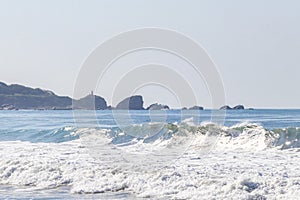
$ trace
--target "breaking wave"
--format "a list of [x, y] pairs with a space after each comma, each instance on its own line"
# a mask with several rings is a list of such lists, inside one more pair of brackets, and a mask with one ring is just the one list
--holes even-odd
[[0, 132], [1, 141], [28, 141], [34, 143], [61, 143], [75, 140], [86, 139], [94, 139], [96, 138], [105, 140], [107, 144], [119, 146], [129, 146], [139, 143], [157, 145], [163, 144], [170, 147], [179, 143], [177, 142], [183, 143], [192, 139], [195, 146], [197, 139], [206, 139], [215, 140], [214, 144], [219, 147], [230, 148], [251, 148], [251, 146], [262, 149], [275, 147], [278, 149], [300, 148], [300, 127], [275, 129], [269, 130], [264, 128], [262, 125], [254, 123], [240, 123], [230, 127], [222, 126], [208, 122], [204, 122], [199, 125], [195, 125], [188, 120], [179, 123], [149, 123], [126, 126], [121, 128], [117, 127], [109, 128], [87, 128], [65, 127], [57, 129], [45, 130], [30, 130], [4, 131]]
[[91, 137], [94, 139], [96, 137], [105, 137], [108, 144], [119, 146], [119, 147], [140, 144], [162, 145], [165, 147], [170, 147], [189, 142], [192, 140], [192, 145], [201, 148], [201, 142], [209, 140], [211, 145], [214, 145], [214, 148], [247, 149], [259, 149], [274, 148], [279, 149], [300, 148], [300, 128], [287, 128], [268, 130], [259, 124], [243, 123], [229, 127], [208, 123], [203, 123], [199, 126], [188, 124], [190, 123], [172, 124], [149, 123], [149, 124], [132, 125], [128, 127], [108, 129], [79, 129], [74, 132], [75, 135], [86, 138]]
[[[222, 194], [242, 197], [246, 200], [256, 196], [264, 197], [263, 191], [270, 190], [269, 197], [276, 198], [279, 193], [283, 197], [297, 197], [292, 191], [298, 191], [297, 177], [290, 176], [287, 182], [280, 182], [281, 178], [288, 176], [280, 163], [288, 162], [289, 156], [281, 156], [281, 150], [297, 150], [300, 146], [300, 128], [291, 128], [268, 130], [258, 124], [244, 123], [229, 127], [208, 123], [197, 125], [185, 121], [179, 124], [169, 124], [153, 123], [133, 125], [121, 128], [85, 128], [65, 127], [60, 129], [26, 135], [29, 137], [38, 136], [44, 139], [32, 141], [25, 137], [20, 141], [0, 141], [0, 185], [29, 186], [31, 190], [49, 189], [64, 186], [70, 187], [70, 192], [78, 194], [100, 193], [126, 191], [138, 197], [143, 197], [190, 199], [194, 197], [209, 196], [216, 187], [220, 189], [216, 197], [221, 198]], [[177, 163], [157, 162], [154, 156], [161, 156], [156, 153], [151, 157], [148, 152], [162, 152], [187, 143], [188, 148], [184, 149], [182, 158]], [[146, 159], [140, 163], [128, 161], [125, 155], [128, 151], [133, 155], [143, 154]], [[95, 153], [99, 154], [101, 159], [95, 159], [90, 152], [94, 144], [99, 148]], [[212, 152], [212, 156], [197, 153], [208, 145]], [[249, 170], [250, 175], [245, 178], [242, 174], [241, 169]], [[290, 191], [287, 196], [279, 191]], [[297, 154], [291, 154], [297, 160]], [[278, 188], [278, 191], [273, 191], [272, 188]], [[254, 166], [257, 171], [251, 171]], [[163, 162], [166, 157], [162, 157]], [[271, 173], [270, 168], [274, 168]]]

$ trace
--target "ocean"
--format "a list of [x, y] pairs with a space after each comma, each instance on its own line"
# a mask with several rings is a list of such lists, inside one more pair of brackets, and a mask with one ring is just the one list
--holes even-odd
[[256, 110], [236, 110], [220, 111], [218, 119], [224, 117], [224, 121], [212, 122], [212, 110], [192, 111], [171, 110], [165, 111], [41, 111], [37, 110], [0, 111], [0, 199], [171, 199], [299, 199], [300, 183], [300, 110], [258, 109]]

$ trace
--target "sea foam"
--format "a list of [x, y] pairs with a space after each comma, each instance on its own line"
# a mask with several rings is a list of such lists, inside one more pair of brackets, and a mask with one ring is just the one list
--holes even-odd
[[[4, 185], [27, 186], [34, 190], [55, 188], [65, 186], [70, 187], [70, 193], [80, 194], [99, 193], [105, 193], [125, 191], [137, 197], [184, 199], [215, 198], [246, 199], [297, 199], [300, 188], [299, 174], [300, 170], [299, 164], [300, 158], [298, 150], [299, 144], [299, 135], [298, 128], [288, 129], [267, 130], [259, 124], [244, 123], [229, 127], [207, 124], [198, 126], [186, 123], [179, 124], [163, 124], [157, 135], [142, 134], [139, 138], [125, 132], [129, 130], [137, 132], [147, 130], [153, 126], [149, 124], [129, 127], [129, 129], [115, 129], [67, 128], [67, 134], [79, 136], [73, 140], [56, 143], [50, 142], [46, 143], [21, 141], [0, 141], [0, 184]], [[177, 148], [181, 151], [171, 151], [175, 146], [189, 148]], [[144, 158], [142, 162], [132, 158]], [[159, 154], [160, 150], [168, 152]], [[167, 157], [156, 158], [163, 155]], [[175, 157], [170, 152], [176, 153]], [[208, 147], [208, 151], [202, 150]]]

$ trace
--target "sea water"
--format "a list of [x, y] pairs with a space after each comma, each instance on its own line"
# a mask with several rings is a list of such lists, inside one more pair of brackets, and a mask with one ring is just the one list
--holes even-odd
[[293, 199], [299, 198], [300, 180], [300, 110], [233, 110], [217, 113], [219, 121], [214, 122], [214, 110], [192, 111], [171, 110], [167, 111], [34, 111], [18, 111], [0, 111], [0, 199], [121, 199], [137, 199], [141, 198], [164, 199]]

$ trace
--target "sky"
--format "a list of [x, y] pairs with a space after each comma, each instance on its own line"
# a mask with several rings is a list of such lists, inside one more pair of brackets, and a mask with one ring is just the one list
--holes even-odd
[[[226, 97], [226, 104], [232, 105], [243, 104], [247, 107], [262, 108], [300, 108], [299, 76], [300, 72], [300, 2], [296, 0], [263, 0], [242, 1], [234, 0], [222, 1], [210, 0], [204, 1], [198, 0], [182, 1], [166, 0], [162, 1], [158, 0], [94, 0], [46, 0], [42, 1], [36, 0], [0, 0], [0, 81], [10, 84], [15, 83], [51, 90], [60, 95], [73, 96], [74, 86], [82, 65], [89, 55], [95, 48], [108, 39], [122, 32], [143, 27], [154, 27], [170, 29], [177, 31], [192, 38], [204, 48], [216, 65], [222, 78]], [[148, 105], [157, 101], [177, 107], [176, 99], [164, 89], [154, 86], [141, 88], [136, 92], [145, 96], [145, 104]], [[211, 106], [211, 98], [203, 80], [199, 80], [199, 87], [204, 89], [198, 104], [207, 107]], [[130, 56], [114, 66], [114, 76], [118, 75], [118, 69], [136, 59]], [[170, 58], [170, 65], [175, 68], [179, 68], [185, 65], [175, 58]], [[104, 90], [94, 91], [107, 99], [111, 99], [110, 93]], [[160, 53], [155, 57], [169, 56]], [[150, 53], [148, 59], [154, 56]], [[193, 106], [184, 104], [180, 106]]]

